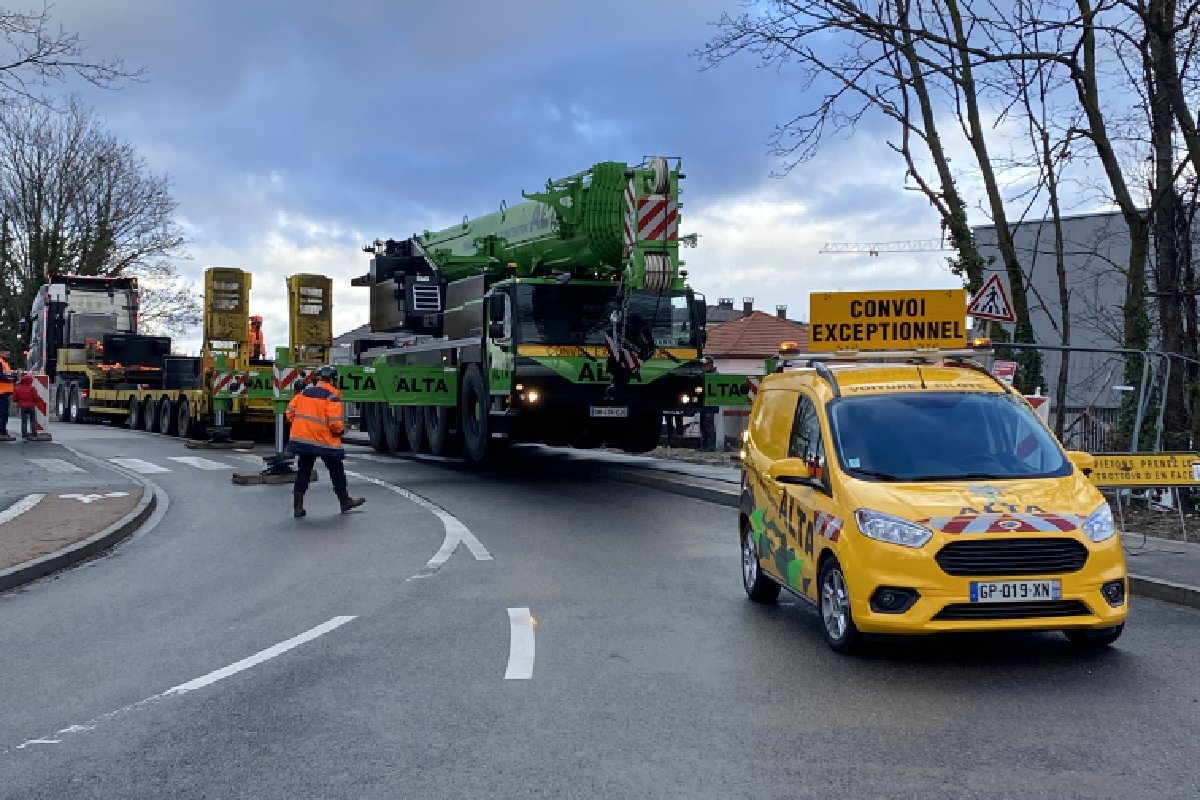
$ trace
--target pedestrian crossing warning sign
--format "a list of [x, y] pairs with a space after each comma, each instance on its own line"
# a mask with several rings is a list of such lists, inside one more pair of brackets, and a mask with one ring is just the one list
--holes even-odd
[[1009, 299], [998, 274], [993, 274], [984, 283], [979, 292], [972, 298], [967, 310], [968, 316], [1000, 322], [1013, 323], [1015, 319]]

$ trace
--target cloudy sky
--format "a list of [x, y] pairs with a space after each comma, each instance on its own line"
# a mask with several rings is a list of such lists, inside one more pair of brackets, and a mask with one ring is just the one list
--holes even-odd
[[780, 179], [771, 176], [781, 165], [764, 144], [773, 126], [807, 107], [792, 74], [760, 69], [747, 58], [707, 72], [689, 54], [705, 42], [722, 10], [737, 11], [741, 0], [429, 0], [56, 0], [52, 11], [66, 29], [80, 33], [94, 57], [116, 55], [147, 70], [146, 81], [115, 91], [87, 90], [83, 93], [115, 134], [134, 143], [154, 171], [169, 174], [190, 244], [180, 270], [201, 285], [205, 266], [235, 266], [253, 271], [252, 311], [263, 315], [269, 346], [287, 344], [285, 275], [314, 271], [334, 278], [335, 333], [366, 322], [366, 290], [350, 288], [349, 279], [366, 271], [369, 259], [359, 248], [377, 237], [401, 237], [520, 201], [520, 193], [603, 160], [638, 161], [651, 154], [682, 156], [686, 174], [682, 231], [700, 234], [699, 248], [685, 251], [693, 285], [710, 299], [754, 297], [758, 309], [787, 305], [790, 317], [806, 319], [809, 291], [960, 286], [945, 266], [945, 254], [818, 255], [823, 242], [925, 239], [939, 236], [937, 217], [918, 193], [903, 191], [903, 165], [885, 148], [882, 129], [828, 142], [817, 158]]

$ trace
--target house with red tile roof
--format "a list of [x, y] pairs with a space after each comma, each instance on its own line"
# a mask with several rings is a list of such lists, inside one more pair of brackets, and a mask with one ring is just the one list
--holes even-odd
[[785, 318], [779, 313], [773, 315], [760, 311], [752, 311], [743, 317], [707, 327], [708, 338], [704, 350], [705, 354], [713, 356], [718, 371], [724, 373], [759, 374], [763, 372], [765, 359], [777, 353], [782, 342], [789, 341], [798, 343], [802, 352], [808, 349], [808, 326]]

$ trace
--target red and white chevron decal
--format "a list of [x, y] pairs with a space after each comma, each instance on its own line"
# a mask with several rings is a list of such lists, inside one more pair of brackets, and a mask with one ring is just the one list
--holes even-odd
[[276, 398], [283, 392], [290, 391], [295, 380], [300, 377], [300, 369], [297, 367], [281, 367], [275, 366], [273, 372], [274, 394]]
[[49, 376], [45, 375], [33, 375], [33, 381], [36, 392], [35, 417], [36, 433], [48, 433]]
[[233, 377], [233, 372], [219, 372], [214, 375], [213, 382], [213, 394], [218, 394], [228, 390], [229, 385]]
[[748, 376], [746, 380], [746, 386], [747, 390], [746, 395], [748, 403], [752, 404], [755, 398], [760, 385], [761, 379], [753, 376]]
[[677, 202], [669, 196], [660, 194], [651, 194], [638, 198], [637, 239], [643, 241], [661, 241], [676, 240], [678, 236], [678, 209]]

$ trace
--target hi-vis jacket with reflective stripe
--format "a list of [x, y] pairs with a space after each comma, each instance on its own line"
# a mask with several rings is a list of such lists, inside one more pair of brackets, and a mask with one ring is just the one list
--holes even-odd
[[339, 458], [344, 456], [341, 439], [344, 430], [341, 399], [331, 385], [323, 381], [306, 388], [291, 399], [285, 414], [291, 425], [291, 429], [288, 450], [294, 453], [308, 453]]

